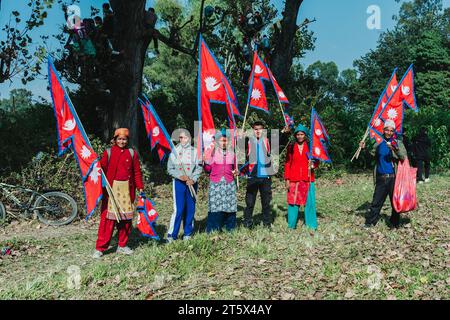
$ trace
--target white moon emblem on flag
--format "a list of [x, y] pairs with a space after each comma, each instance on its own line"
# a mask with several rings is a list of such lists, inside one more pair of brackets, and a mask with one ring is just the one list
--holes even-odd
[[205, 81], [207, 91], [212, 92], [216, 91], [221, 85], [221, 83], [218, 83], [217, 79], [214, 79], [216, 78], [210, 76], [210, 77], [205, 78], [204, 83]]
[[402, 91], [403, 95], [408, 96], [410, 93], [410, 87], [408, 86], [403, 86], [402, 84]]
[[256, 65], [255, 68], [255, 72], [256, 74], [260, 74], [264, 71], [263, 70], [259, 65]]
[[63, 130], [68, 131], [70, 131], [74, 129], [76, 125], [76, 123], [73, 119], [69, 119], [71, 120], [68, 120], [64, 123]]
[[315, 133], [317, 136], [321, 136], [322, 135], [322, 131], [320, 129], [316, 129], [315, 132]]
[[315, 147], [315, 153], [316, 155], [320, 155], [321, 153], [321, 151], [319, 147]]
[[397, 85], [391, 85], [391, 91], [394, 92], [397, 87]]
[[152, 133], [153, 137], [157, 137], [160, 133], [159, 127], [155, 126], [157, 127], [154, 127]]
[[286, 98], [285, 94], [281, 91], [279, 91], [278, 94], [280, 98]]
[[392, 108], [388, 110], [387, 114], [389, 119], [395, 119], [397, 116], [398, 115], [396, 110]]
[[156, 210], [155, 209], [151, 209], [148, 213], [149, 216], [152, 216], [156, 214]]
[[257, 100], [259, 100], [260, 99], [262, 95], [260, 90], [258, 89], [253, 89], [252, 91], [251, 98]]
[[90, 157], [91, 156], [91, 152], [84, 144], [80, 152], [81, 153], [81, 157], [84, 159], [86, 159]]

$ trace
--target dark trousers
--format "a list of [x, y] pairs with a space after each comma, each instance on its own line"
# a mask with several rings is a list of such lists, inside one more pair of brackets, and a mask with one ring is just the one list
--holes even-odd
[[400, 215], [395, 210], [393, 206], [393, 194], [395, 181], [395, 177], [386, 177], [377, 175], [376, 180], [376, 184], [372, 202], [370, 209], [366, 216], [366, 225], [376, 225], [376, 224], [380, 218], [380, 212], [385, 201], [388, 195], [390, 200], [392, 211], [390, 221], [394, 227], [398, 227], [400, 220]]
[[259, 190], [261, 198], [262, 211], [263, 217], [263, 222], [265, 226], [270, 226], [272, 222], [271, 211], [270, 204], [272, 199], [271, 178], [262, 178], [250, 177], [247, 182], [246, 199], [246, 207], [244, 211], [244, 226], [248, 228], [252, 227], [253, 223], [252, 217], [258, 191]]
[[425, 179], [429, 178], [430, 168], [430, 162], [429, 160], [417, 159], [417, 181], [423, 181], [423, 169], [425, 165]]
[[222, 227], [225, 226], [226, 231], [231, 231], [235, 229], [236, 223], [236, 212], [210, 212], [208, 213], [206, 229], [207, 233], [209, 233], [215, 231], [222, 231]]

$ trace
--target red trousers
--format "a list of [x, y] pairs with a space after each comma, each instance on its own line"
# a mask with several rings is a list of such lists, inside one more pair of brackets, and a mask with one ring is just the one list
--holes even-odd
[[132, 220], [121, 220], [118, 224], [116, 220], [111, 220], [106, 218], [107, 210], [103, 210], [99, 226], [98, 232], [98, 236], [96, 244], [96, 249], [102, 252], [108, 249], [111, 238], [114, 230], [114, 226], [117, 225], [118, 235], [118, 243], [119, 247], [125, 247], [128, 241], [129, 236], [132, 228]]

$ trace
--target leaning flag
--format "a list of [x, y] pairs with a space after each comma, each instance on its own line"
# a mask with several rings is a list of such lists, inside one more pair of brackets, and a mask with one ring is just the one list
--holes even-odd
[[157, 220], [159, 216], [157, 211], [154, 208], [154, 203], [149, 199], [144, 195], [146, 194], [141, 193], [138, 198], [138, 203], [136, 208], [138, 213], [137, 224], [136, 226], [144, 237], [152, 238], [158, 240], [159, 240], [159, 236], [157, 234], [155, 230], [155, 225]]
[[57, 125], [57, 129], [59, 156], [61, 156], [70, 149], [72, 149], [78, 164], [82, 178], [86, 202], [87, 218], [91, 216], [102, 197], [102, 188], [105, 182], [97, 155], [94, 151], [73, 105], [67, 93], [50, 57], [48, 57], [48, 64], [49, 84]]
[[213, 145], [213, 140], [215, 133], [214, 123], [211, 111], [211, 103], [227, 104], [227, 91], [232, 102], [232, 113], [239, 116], [238, 103], [236, 95], [232, 86], [225, 74], [222, 68], [213, 54], [208, 47], [202, 36], [200, 34], [199, 45], [199, 56], [198, 79], [198, 108], [200, 127], [200, 131], [198, 147], [199, 154], [203, 153], [203, 149], [207, 150], [211, 150]]
[[388, 82], [379, 99], [369, 123], [369, 128], [370, 138], [375, 139], [377, 143], [380, 143], [382, 139], [382, 135], [384, 123], [379, 117], [387, 102], [390, 97], [397, 87], [398, 84], [396, 76], [396, 72], [397, 68], [395, 68]]
[[401, 135], [402, 129], [404, 113], [404, 103], [417, 112], [418, 108], [415, 101], [413, 85], [413, 75], [412, 64], [408, 69], [395, 90], [391, 96], [388, 100], [385, 106], [381, 112], [379, 117], [383, 122], [390, 119], [394, 121], [396, 128], [396, 133]]
[[311, 115], [311, 124], [310, 147], [310, 158], [322, 161], [327, 163], [331, 163], [331, 159], [329, 156], [327, 149], [329, 145], [329, 136], [318, 115], [314, 108], [312, 108]]
[[288, 104], [289, 102], [286, 96], [273, 75], [270, 69], [268, 68], [267, 67], [270, 77], [271, 81], [273, 85], [278, 98], [279, 102], [284, 104]]
[[166, 156], [171, 153], [174, 148], [174, 146], [168, 133], [151, 103], [145, 95], [143, 95], [143, 99], [137, 98], [141, 105], [147, 136], [150, 141], [151, 151], [156, 147], [160, 161], [163, 161]]

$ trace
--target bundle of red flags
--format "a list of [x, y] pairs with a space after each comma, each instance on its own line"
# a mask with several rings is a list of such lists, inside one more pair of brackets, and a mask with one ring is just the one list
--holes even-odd
[[405, 74], [399, 83], [397, 83], [396, 74], [397, 67], [394, 71], [386, 87], [380, 97], [369, 124], [370, 137], [378, 142], [381, 142], [384, 122], [389, 119], [394, 121], [396, 128], [396, 134], [402, 134], [403, 128], [404, 104], [416, 112], [418, 111], [414, 90], [414, 76], [413, 67], [412, 63], [405, 73]]
[[61, 80], [50, 57], [48, 57], [48, 70], [49, 84], [57, 125], [58, 147], [60, 156], [72, 148], [80, 170], [85, 195], [87, 215], [86, 219], [91, 216], [102, 197], [102, 190], [105, 180], [98, 158], [91, 145], [84, 129], [74, 107], [69, 98]]

